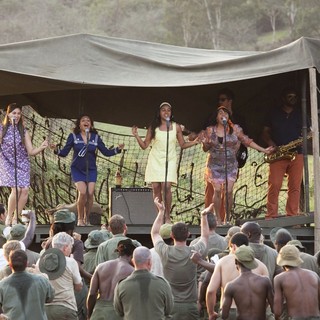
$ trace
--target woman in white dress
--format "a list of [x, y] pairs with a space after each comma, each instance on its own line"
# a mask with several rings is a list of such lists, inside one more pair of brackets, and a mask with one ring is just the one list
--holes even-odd
[[[172, 120], [172, 106], [167, 102], [163, 102], [157, 111], [156, 116], [148, 129], [144, 140], [139, 136], [137, 127], [133, 125], [132, 132], [133, 136], [136, 138], [139, 145], [142, 149], [147, 149], [151, 143], [152, 148], [149, 154], [145, 175], [145, 182], [152, 182], [153, 198], [158, 197], [160, 201], [165, 201], [165, 223], [171, 223], [170, 216], [172, 197], [171, 187], [172, 183], [177, 183], [177, 163], [176, 142], [177, 140], [183, 150], [199, 143], [197, 138], [193, 141], [185, 141], [182, 133], [182, 129], [180, 125]], [[169, 132], [168, 145], [168, 154], [167, 151], [167, 131]], [[166, 171], [166, 158], [168, 166]]]

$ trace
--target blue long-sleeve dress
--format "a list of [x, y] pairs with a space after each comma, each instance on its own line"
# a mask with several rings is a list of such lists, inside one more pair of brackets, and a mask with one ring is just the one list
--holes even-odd
[[69, 153], [72, 148], [74, 150], [73, 157], [71, 168], [71, 172], [72, 180], [75, 182], [83, 181], [88, 182], [96, 182], [97, 178], [97, 169], [96, 162], [97, 150], [99, 150], [103, 155], [109, 157], [122, 152], [119, 148], [109, 149], [107, 148], [98, 134], [91, 132], [89, 137], [88, 146], [84, 141], [80, 133], [76, 134], [72, 133], [68, 136], [66, 144], [62, 149], [57, 152], [57, 156], [66, 157]]

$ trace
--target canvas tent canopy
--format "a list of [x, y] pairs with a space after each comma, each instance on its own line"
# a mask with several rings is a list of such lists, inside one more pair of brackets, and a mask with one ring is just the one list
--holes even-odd
[[267, 52], [255, 52], [212, 50], [198, 49], [83, 34], [73, 35], [4, 45], [0, 45], [0, 104], [2, 108], [13, 101], [31, 105], [37, 112], [48, 117], [75, 118], [80, 114], [86, 112], [103, 122], [128, 126], [137, 125], [141, 127], [147, 126], [154, 115], [155, 110], [161, 102], [168, 101], [173, 105], [175, 120], [194, 130], [199, 130], [210, 112], [216, 105], [216, 95], [219, 88], [230, 85], [236, 94], [236, 104], [240, 111], [251, 116], [256, 109], [258, 114], [273, 103], [281, 85], [290, 82], [299, 83], [297, 71], [312, 68], [320, 69], [320, 41], [316, 39], [302, 38], [281, 48]]
[[[301, 38], [285, 46], [266, 52], [253, 52], [198, 49], [83, 34], [65, 36], [10, 44], [0, 46], [0, 106], [3, 110], [9, 102], [18, 102], [24, 105], [31, 105], [40, 115], [55, 118], [73, 119], [83, 113], [89, 114], [97, 121], [127, 126], [137, 125], [142, 128], [148, 126], [161, 102], [166, 101], [171, 103], [176, 121], [195, 131], [200, 130], [208, 117], [217, 106], [217, 94], [220, 89], [227, 86], [236, 93], [234, 105], [246, 119], [249, 135], [257, 141], [261, 130], [262, 120], [266, 112], [278, 102], [277, 98], [284, 86], [293, 85], [300, 89], [304, 114], [309, 113], [312, 119], [313, 137], [313, 155], [317, 160], [319, 156], [319, 140], [317, 94], [317, 80], [320, 68], [320, 39]], [[320, 171], [318, 161], [314, 161], [315, 195], [320, 193]], [[320, 210], [320, 198], [315, 197], [314, 209], [316, 213]], [[320, 227], [320, 215], [315, 215], [316, 230]], [[316, 231], [315, 242], [320, 244], [320, 236]]]

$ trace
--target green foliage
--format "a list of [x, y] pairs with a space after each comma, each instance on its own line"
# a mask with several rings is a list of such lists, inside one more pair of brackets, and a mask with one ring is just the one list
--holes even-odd
[[[184, 46], [214, 49], [245, 50], [262, 50], [271, 49], [303, 36], [319, 37], [320, 31], [318, 20], [318, 0], [281, 0], [190, 0], [186, 1], [176, 0], [107, 0], [0, 0], [0, 44], [78, 33], [86, 33], [163, 43]], [[273, 32], [270, 40], [269, 33]]]

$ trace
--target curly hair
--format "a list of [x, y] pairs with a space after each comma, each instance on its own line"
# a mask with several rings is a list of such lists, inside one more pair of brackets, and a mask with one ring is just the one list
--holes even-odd
[[75, 126], [73, 130], [73, 133], [76, 134], [80, 133], [80, 123], [82, 118], [84, 117], [88, 117], [91, 123], [90, 133], [91, 132], [96, 133], [97, 135], [97, 131], [94, 127], [94, 123], [92, 117], [86, 114], [81, 114], [83, 115], [80, 115], [77, 119], [75, 123]]

